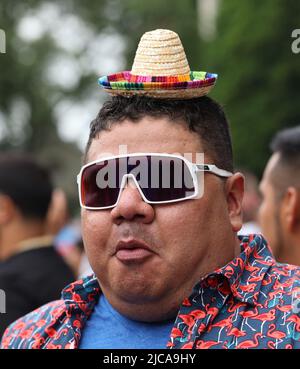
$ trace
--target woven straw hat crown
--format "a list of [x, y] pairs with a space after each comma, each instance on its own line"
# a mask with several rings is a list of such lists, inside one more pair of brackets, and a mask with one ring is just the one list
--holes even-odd
[[190, 69], [183, 46], [179, 37], [176, 33], [170, 30], [158, 29], [153, 31], [147, 32], [143, 35], [139, 43], [136, 53], [131, 72], [133, 75], [150, 76], [164, 76], [185, 75], [190, 73]]
[[170, 30], [158, 29], [153, 31], [147, 32], [143, 35], [139, 43], [131, 71], [124, 71], [99, 78], [99, 83], [108, 94], [125, 96], [142, 95], [157, 98], [188, 99], [206, 95], [215, 85], [217, 78], [217, 74], [210, 73], [202, 71], [191, 71], [186, 56], [183, 46], [179, 37], [176, 33]]

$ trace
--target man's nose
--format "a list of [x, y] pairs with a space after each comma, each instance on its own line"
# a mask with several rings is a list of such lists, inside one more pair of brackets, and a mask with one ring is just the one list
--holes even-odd
[[126, 185], [121, 192], [118, 204], [112, 209], [111, 214], [115, 223], [120, 224], [124, 220], [136, 220], [140, 221], [144, 223], [151, 223], [154, 218], [154, 209], [152, 205], [145, 202], [142, 197], [138, 189], [132, 179], [128, 178]]

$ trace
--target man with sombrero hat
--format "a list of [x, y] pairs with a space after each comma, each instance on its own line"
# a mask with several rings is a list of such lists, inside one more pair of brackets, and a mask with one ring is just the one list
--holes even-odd
[[203, 72], [191, 72], [180, 39], [176, 33], [166, 30], [157, 30], [145, 34], [140, 41], [132, 70], [100, 78], [99, 82], [105, 91], [113, 95], [102, 107], [96, 119], [92, 121], [83, 166], [78, 176], [79, 197], [82, 210], [83, 239], [89, 260], [95, 274], [68, 286], [63, 290], [62, 299], [47, 305], [21, 319], [9, 327], [2, 340], [2, 348], [249, 348], [277, 348], [300, 347], [297, 295], [300, 284], [300, 269], [294, 266], [277, 264], [262, 235], [236, 236], [242, 225], [241, 208], [244, 185], [243, 175], [233, 172], [232, 149], [228, 123], [221, 107], [206, 95], [216, 82], [217, 75]]

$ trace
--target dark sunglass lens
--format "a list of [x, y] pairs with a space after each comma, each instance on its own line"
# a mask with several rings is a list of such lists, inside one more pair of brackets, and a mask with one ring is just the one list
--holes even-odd
[[83, 205], [93, 208], [102, 207], [106, 207], [114, 205], [116, 203], [119, 193], [119, 189], [117, 173], [118, 162], [114, 160], [107, 160], [100, 163], [94, 164], [84, 169], [82, 174], [81, 189], [81, 194]]
[[156, 202], [178, 200], [188, 197], [194, 194], [195, 190], [193, 178], [188, 167], [183, 160], [179, 159], [180, 158], [157, 156], [147, 156], [148, 164], [148, 183], [144, 183], [141, 177], [139, 184], [146, 198], [150, 201]]

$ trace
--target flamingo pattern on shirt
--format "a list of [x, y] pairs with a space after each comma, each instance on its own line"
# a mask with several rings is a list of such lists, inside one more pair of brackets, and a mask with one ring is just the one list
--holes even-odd
[[[210, 348], [219, 349], [262, 348], [280, 349], [285, 348], [300, 348], [300, 267], [276, 263], [266, 242], [261, 235], [239, 236], [241, 244], [241, 254], [223, 267], [208, 275], [196, 284], [190, 296], [184, 299], [180, 308], [166, 348], [173, 349], [187, 348], [202, 349]], [[2, 339], [1, 348], [70, 348], [78, 348], [82, 331], [86, 321], [92, 313], [101, 293], [97, 278], [93, 275], [73, 283], [65, 288], [62, 293], [62, 300], [53, 302], [38, 309], [13, 323], [6, 331]]]

